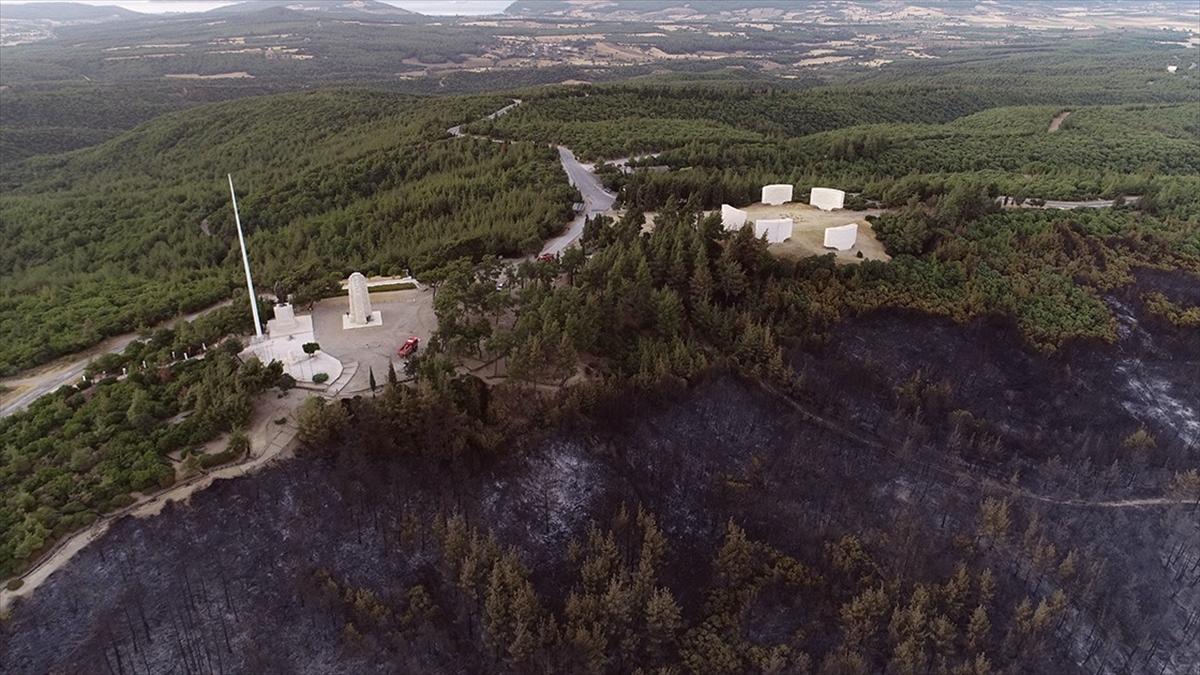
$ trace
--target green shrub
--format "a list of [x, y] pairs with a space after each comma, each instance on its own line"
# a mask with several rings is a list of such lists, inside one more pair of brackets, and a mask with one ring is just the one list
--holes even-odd
[[287, 373], [283, 373], [279, 377], [276, 385], [281, 392], [285, 392], [291, 389], [296, 385], [296, 381], [294, 377]]
[[326, 373], [315, 373], [313, 377], [312, 381], [317, 384], [321, 384], [329, 380], [329, 375]]
[[207, 469], [233, 461], [236, 457], [236, 454], [228, 450], [222, 452], [204, 455], [199, 456], [199, 464], [201, 468]]
[[250, 448], [250, 441], [244, 430], [238, 429], [232, 432], [227, 445], [226, 452], [234, 456], [239, 456], [248, 452]]

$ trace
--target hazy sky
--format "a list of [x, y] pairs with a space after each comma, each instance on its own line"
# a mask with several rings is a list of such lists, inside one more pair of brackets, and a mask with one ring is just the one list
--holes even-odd
[[[436, 15], [459, 15], [492, 14], [501, 12], [514, 0], [382, 0], [380, 1], [423, 14]], [[93, 5], [114, 5], [135, 11], [149, 13], [182, 12], [204, 11], [228, 4], [235, 4], [235, 0], [70, 0]], [[21, 4], [40, 0], [0, 0], [0, 6], [11, 4]]]

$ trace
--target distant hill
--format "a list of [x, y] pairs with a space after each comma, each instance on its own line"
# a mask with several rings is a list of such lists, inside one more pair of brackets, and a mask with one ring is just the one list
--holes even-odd
[[100, 6], [69, 2], [37, 2], [24, 4], [5, 4], [0, 12], [3, 19], [18, 20], [47, 20], [65, 22], [88, 21], [104, 21], [144, 17], [144, 14], [115, 6]]
[[737, 17], [746, 18], [776, 16], [804, 9], [813, 3], [799, 2], [795, 0], [571, 0], [517, 0], [505, 10], [506, 14], [525, 16], [553, 16], [579, 18], [624, 20], [646, 20], [680, 18], [700, 20]]
[[1178, 30], [1194, 30], [1199, 15], [1195, 0], [1161, 0], [1157, 2], [1132, 3], [1119, 0], [1089, 0], [1086, 14], [1077, 12], [1080, 3], [1075, 0], [991, 0], [981, 3], [952, 0], [877, 0], [873, 2], [846, 2], [842, 0], [517, 0], [504, 11], [507, 15], [595, 21], [780, 22], [843, 24], [878, 23], [891, 26], [902, 24], [940, 25], [948, 21], [970, 25], [995, 26], [1008, 24], [1029, 28], [1133, 28], [1149, 26], [1169, 26]]
[[252, 0], [209, 10], [204, 14], [218, 16], [241, 15], [268, 10], [287, 10], [300, 15], [312, 15], [326, 17], [349, 18], [414, 18], [422, 15], [376, 0]]

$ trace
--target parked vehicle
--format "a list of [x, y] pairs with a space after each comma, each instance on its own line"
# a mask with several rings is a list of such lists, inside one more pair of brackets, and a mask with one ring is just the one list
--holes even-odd
[[419, 345], [419, 338], [414, 336], [409, 338], [406, 342], [397, 349], [396, 355], [403, 358], [411, 356], [417, 352]]

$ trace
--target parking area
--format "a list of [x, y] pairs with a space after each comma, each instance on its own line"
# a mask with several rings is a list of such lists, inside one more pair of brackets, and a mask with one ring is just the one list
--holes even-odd
[[402, 373], [403, 363], [395, 355], [396, 349], [413, 335], [420, 339], [422, 348], [426, 346], [437, 325], [432, 305], [433, 292], [429, 288], [369, 293], [372, 309], [381, 311], [383, 325], [345, 330], [342, 326], [342, 315], [349, 310], [348, 296], [331, 298], [317, 302], [312, 311], [315, 338], [320, 344], [323, 351], [337, 358], [345, 365], [357, 362], [358, 368], [353, 378], [343, 390], [346, 394], [369, 391], [369, 373], [373, 370], [377, 383], [381, 385], [385, 382], [389, 361], [394, 362], [397, 371]]

